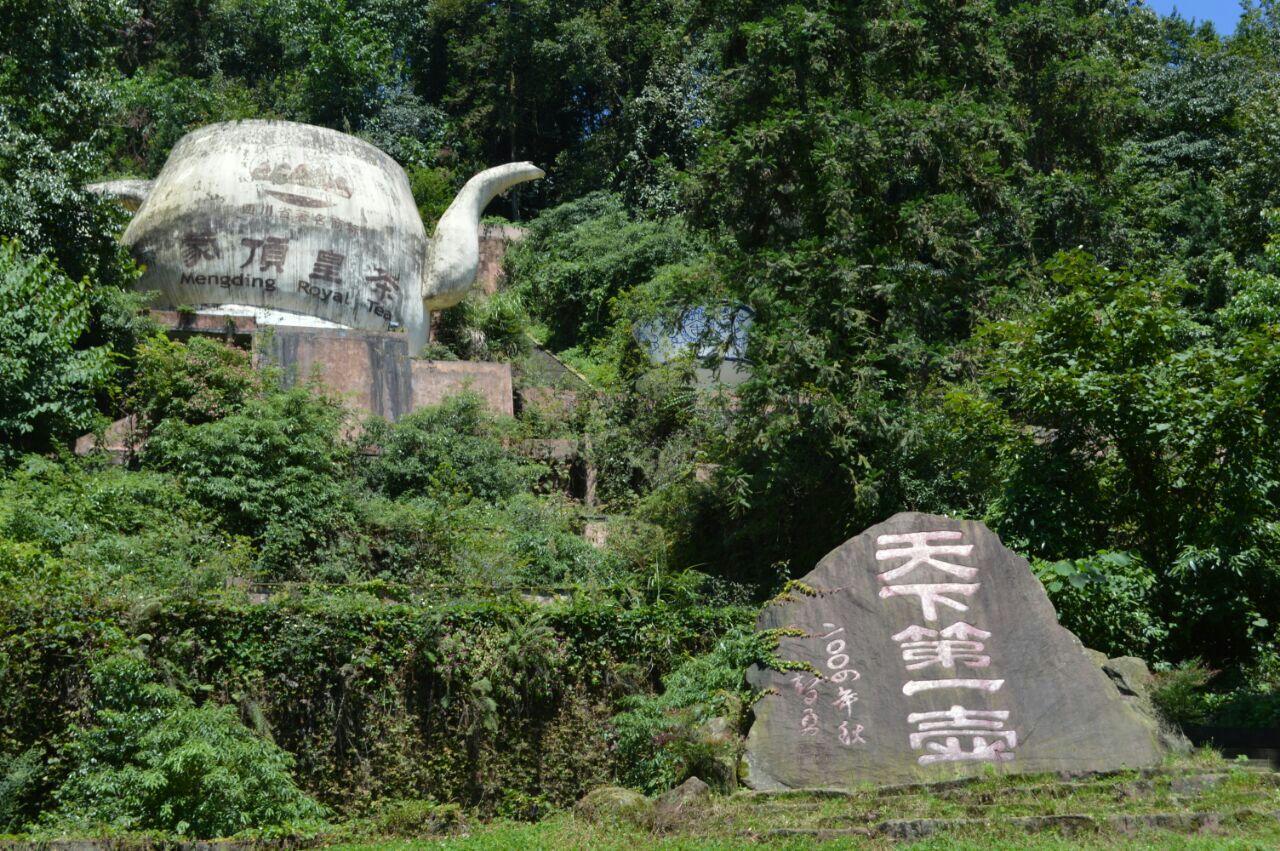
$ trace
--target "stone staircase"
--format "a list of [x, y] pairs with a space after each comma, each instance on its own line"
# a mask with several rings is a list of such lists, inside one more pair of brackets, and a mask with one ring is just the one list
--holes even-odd
[[1252, 847], [1280, 847], [1280, 776], [1265, 763], [1258, 765], [1200, 758], [1196, 764], [1150, 770], [1092, 775], [1036, 775], [996, 777], [850, 791], [822, 789], [779, 792], [742, 792], [715, 802], [699, 814], [698, 821], [668, 826], [668, 832], [741, 837], [764, 841], [823, 842], [873, 839], [888, 845], [934, 837], [972, 840], [994, 847], [1027, 844], [1030, 835], [1044, 834], [1044, 838], [1071, 837], [1071, 845], [1110, 845], [1115, 842], [1159, 845], [1173, 834], [1242, 839]]

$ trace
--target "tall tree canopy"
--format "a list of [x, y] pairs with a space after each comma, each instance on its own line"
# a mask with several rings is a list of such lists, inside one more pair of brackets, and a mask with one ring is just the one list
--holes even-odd
[[[672, 558], [748, 582], [761, 596], [852, 533], [904, 507], [984, 516], [1028, 552], [1046, 559], [1086, 559], [1116, 551], [1160, 581], [1148, 604], [1167, 619], [1230, 636], [1212, 647], [1168, 646], [1170, 659], [1202, 653], [1229, 661], [1261, 658], [1265, 625], [1280, 622], [1270, 528], [1276, 523], [1272, 410], [1276, 209], [1280, 198], [1280, 5], [1250, 2], [1235, 34], [1158, 15], [1136, 0], [761, 2], [757, 0], [517, 0], [510, 2], [371, 0], [87, 0], [73, 4], [12, 0], [0, 18], [0, 234], [21, 239], [4, 250], [11, 291], [24, 294], [37, 277], [67, 303], [55, 337], [8, 333], [13, 357], [43, 364], [0, 413], [15, 433], [32, 434], [31, 417], [63, 412], [58, 438], [88, 421], [74, 394], [107, 412], [130, 377], [142, 329], [124, 287], [137, 271], [115, 242], [123, 217], [79, 187], [95, 177], [154, 175], [181, 134], [212, 121], [261, 116], [312, 122], [364, 136], [404, 163], [424, 216], [436, 217], [469, 173], [506, 160], [533, 159], [549, 176], [495, 203], [491, 212], [536, 224], [509, 266], [514, 293], [490, 319], [490, 333], [523, 342], [522, 309], [544, 341], [608, 385], [609, 398], [583, 423], [613, 481], [605, 490], [616, 509], [639, 511], [668, 525]], [[640, 331], [728, 307], [749, 318], [750, 380], [716, 400], [647, 363]], [[689, 469], [709, 462], [717, 472], [694, 487]]]

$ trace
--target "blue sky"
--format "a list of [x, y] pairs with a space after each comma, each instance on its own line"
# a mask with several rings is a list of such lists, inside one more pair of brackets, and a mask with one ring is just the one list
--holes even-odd
[[1229, 35], [1234, 32], [1236, 23], [1241, 13], [1240, 0], [1147, 0], [1147, 5], [1162, 14], [1170, 14], [1175, 8], [1185, 18], [1199, 21], [1208, 20], [1213, 22], [1219, 35]]

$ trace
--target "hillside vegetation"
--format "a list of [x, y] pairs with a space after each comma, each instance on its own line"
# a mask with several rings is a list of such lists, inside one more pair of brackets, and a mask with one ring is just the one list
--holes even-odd
[[[1123, 0], [760, 2], [756, 0], [76, 0], [0, 0], [0, 835], [286, 836], [352, 820], [442, 832], [473, 816], [536, 820], [611, 782], [656, 794], [694, 774], [732, 786], [731, 762], [752, 702], [741, 672], [771, 651], [750, 629], [759, 605], [848, 537], [902, 509], [980, 518], [1033, 563], [1066, 626], [1106, 655], [1142, 655], [1163, 677], [1163, 708], [1182, 720], [1275, 727], [1280, 708], [1280, 3], [1250, 0], [1232, 35]], [[431, 357], [511, 360], [527, 402], [518, 421], [493, 418], [468, 394], [390, 424], [358, 416], [316, 384], [292, 384], [221, 341], [166, 339], [129, 286], [141, 272], [118, 241], [129, 214], [81, 187], [99, 179], [155, 176], [185, 131], [239, 117], [306, 121], [361, 136], [401, 162], [428, 226], [477, 169], [531, 159], [548, 173], [496, 200], [487, 213], [529, 229], [507, 255], [505, 290], [446, 311]], [[571, 439], [598, 474], [597, 506], [569, 498], [558, 471], [521, 448], [536, 438]], [[149, 439], [128, 465], [70, 452], [76, 436], [135, 415]], [[646, 340], [719, 316], [746, 317], [745, 352], [709, 321], [690, 351], [656, 366]], [[745, 355], [751, 377], [733, 388], [691, 380], [726, 354]], [[586, 379], [557, 397], [531, 338]], [[600, 548], [581, 535], [605, 514], [609, 536]]]

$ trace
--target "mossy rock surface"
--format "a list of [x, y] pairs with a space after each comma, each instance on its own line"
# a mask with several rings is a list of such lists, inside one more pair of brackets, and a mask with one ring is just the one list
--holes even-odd
[[651, 821], [654, 803], [640, 793], [623, 787], [605, 786], [592, 790], [575, 805], [574, 812], [577, 817], [595, 823], [611, 823], [624, 822], [639, 826], [647, 825]]

